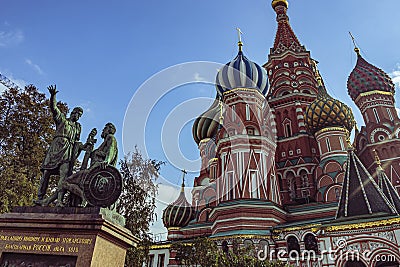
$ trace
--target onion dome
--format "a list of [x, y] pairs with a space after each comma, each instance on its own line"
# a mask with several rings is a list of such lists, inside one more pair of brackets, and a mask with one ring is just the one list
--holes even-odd
[[218, 119], [219, 113], [219, 103], [217, 99], [216, 99], [207, 111], [206, 111], [198, 117], [195, 121], [193, 125], [192, 130], [193, 137], [196, 143], [199, 144], [201, 140], [214, 137], [216, 134], [218, 129], [219, 123]]
[[340, 101], [331, 97], [327, 92], [326, 89], [322, 83], [321, 77], [317, 77], [319, 84], [319, 88], [317, 98], [307, 107], [305, 115], [305, 123], [307, 128], [310, 133], [314, 133], [325, 128], [330, 127], [345, 127], [350, 133], [354, 125], [354, 117], [351, 109], [346, 105]]
[[242, 44], [239, 40], [239, 51], [237, 56], [230, 62], [229, 62], [220, 69], [216, 77], [216, 87], [218, 94], [222, 96], [224, 92], [237, 88], [252, 88], [257, 89], [264, 95], [267, 93], [268, 87], [267, 75], [265, 71], [262, 67], [255, 63], [251, 61], [244, 56], [242, 49], [241, 50]]
[[184, 188], [185, 186], [183, 181], [180, 194], [177, 200], [167, 206], [167, 207], [163, 212], [163, 217], [162, 215], [163, 222], [165, 227], [169, 228], [174, 227], [183, 227], [187, 225], [194, 217], [194, 210], [192, 206], [188, 202], [185, 197]]
[[381, 91], [393, 93], [395, 92], [395, 87], [393, 82], [389, 76], [384, 71], [377, 67], [369, 63], [361, 56], [358, 48], [357, 47], [354, 49], [358, 57], [357, 62], [355, 67], [349, 76], [347, 83], [348, 92], [351, 98], [355, 101], [360, 94], [363, 93], [373, 91]]

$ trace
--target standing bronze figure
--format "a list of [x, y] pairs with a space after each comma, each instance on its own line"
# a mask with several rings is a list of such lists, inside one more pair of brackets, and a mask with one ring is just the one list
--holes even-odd
[[[58, 109], [57, 105], [56, 94], [57, 94], [56, 85], [47, 87], [50, 94], [50, 107], [56, 127], [56, 130], [53, 141], [51, 143], [41, 167], [43, 174], [40, 180], [38, 192], [38, 199], [34, 202], [38, 205], [42, 205], [44, 196], [45, 196], [48, 186], [49, 180], [51, 175], [59, 175], [58, 188], [60, 188], [65, 178], [72, 174], [72, 167], [81, 149], [83, 148], [82, 143], [79, 142], [81, 130], [81, 126], [78, 121], [83, 113], [83, 109], [80, 107], [75, 107], [68, 118]], [[59, 194], [59, 205], [61, 205], [63, 193]]]

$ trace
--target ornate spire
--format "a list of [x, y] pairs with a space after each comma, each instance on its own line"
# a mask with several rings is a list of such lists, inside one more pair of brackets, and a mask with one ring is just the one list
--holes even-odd
[[356, 155], [352, 146], [348, 147], [348, 156], [345, 175], [338, 210], [336, 215], [336, 219], [346, 220], [347, 219], [356, 219], [360, 217], [368, 216], [368, 217], [372, 216], [393, 215], [397, 213], [395, 208], [388, 200], [364, 166]]
[[375, 162], [377, 165], [377, 169], [376, 169], [378, 180], [378, 184], [380, 188], [392, 206], [394, 206], [398, 214], [400, 214], [400, 196], [399, 196], [397, 191], [394, 187], [390, 180], [385, 173], [381, 165], [380, 159], [375, 149], [373, 150], [374, 154]]
[[243, 51], [242, 50], [243, 43], [242, 42], [241, 35], [243, 34], [240, 29], [241, 28], [236, 28], [236, 29], [238, 33], [238, 42], [239, 52]]
[[272, 6], [275, 11], [277, 15], [278, 28], [271, 54], [279, 54], [289, 50], [296, 52], [301, 52], [306, 51], [304, 47], [300, 43], [292, 29], [289, 23], [289, 18], [286, 13], [288, 6], [288, 0], [272, 0]]
[[180, 171], [183, 173], [182, 177], [181, 192], [184, 192], [185, 182], [185, 176], [187, 173], [188, 172], [184, 169]]
[[354, 47], [354, 51], [356, 52], [358, 56], [362, 56], [360, 54], [360, 50], [357, 46], [355, 40], [355, 39], [351, 32], [349, 30], [349, 33], [351, 37]]

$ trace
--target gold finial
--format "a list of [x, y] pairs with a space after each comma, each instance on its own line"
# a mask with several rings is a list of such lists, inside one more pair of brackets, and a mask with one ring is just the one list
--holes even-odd
[[322, 79], [322, 78], [319, 71], [317, 67], [318, 62], [316, 60], [312, 59], [312, 65], [315, 73], [316, 79], [318, 83], [318, 86], [323, 86]]
[[180, 171], [183, 173], [182, 177], [182, 181], [181, 192], [184, 192], [185, 182], [185, 176], [187, 173], [188, 172], [184, 169]]
[[223, 103], [221, 99], [220, 97], [219, 101], [220, 111], [219, 122], [221, 126], [223, 123], [223, 118], [224, 120], [223, 113]]
[[346, 138], [347, 146], [347, 150], [353, 150], [353, 146], [352, 146], [350, 137], [350, 133], [346, 128], [345, 130]]
[[286, 0], [273, 0], [272, 2], [272, 6], [275, 10], [275, 7], [279, 5], [279, 4], [283, 5], [282, 4], [287, 8], [288, 8], [288, 1]]
[[349, 31], [350, 36], [352, 40], [354, 47], [354, 51], [358, 54], [356, 55], [360, 56], [360, 50], [357, 46], [355, 40], [355, 39], [351, 32]]
[[241, 35], [243, 34], [240, 29], [241, 28], [236, 28], [238, 35], [238, 41], [239, 51], [242, 51], [242, 47], [243, 45]]
[[359, 132], [358, 125], [357, 127], [357, 123], [354, 119], [355, 131], [356, 133]]
[[374, 149], [372, 150], [374, 154], [375, 163], [377, 164], [378, 168], [382, 168], [381, 165], [380, 159], [376, 150]]

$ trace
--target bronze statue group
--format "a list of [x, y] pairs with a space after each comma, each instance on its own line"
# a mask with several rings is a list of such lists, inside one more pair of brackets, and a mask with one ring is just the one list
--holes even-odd
[[[56, 94], [58, 93], [55, 85], [47, 87], [50, 94], [50, 108], [56, 127], [54, 136], [43, 162], [41, 168], [43, 174], [40, 180], [38, 191], [38, 197], [34, 202], [35, 205], [42, 206], [47, 206], [54, 202], [57, 207], [71, 206], [75, 207], [94, 206], [107, 207], [113, 204], [118, 198], [121, 192], [122, 186], [122, 179], [120, 174], [115, 167], [118, 159], [118, 153], [117, 142], [115, 136], [116, 129], [113, 123], [107, 123], [101, 133], [102, 143], [97, 149], [93, 149], [96, 142], [95, 136], [97, 133], [97, 129], [92, 129], [85, 143], [80, 142], [81, 126], [78, 121], [83, 113], [83, 109], [79, 107], [75, 107], [68, 118], [61, 112], [57, 106]], [[52, 175], [59, 176], [56, 190], [49, 196], [45, 198], [49, 185], [49, 180]], [[86, 151], [81, 166], [77, 169], [76, 162], [82, 151]]]

